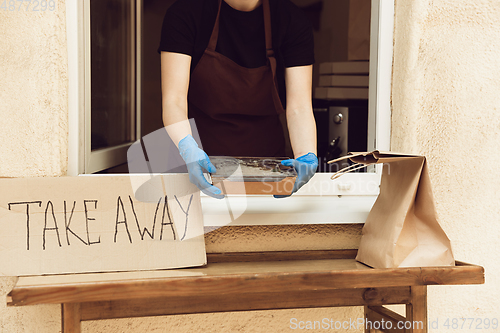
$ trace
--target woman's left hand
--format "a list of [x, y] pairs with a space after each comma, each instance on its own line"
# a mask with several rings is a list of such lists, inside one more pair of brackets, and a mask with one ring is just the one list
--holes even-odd
[[290, 159], [282, 161], [281, 163], [286, 166], [293, 166], [297, 173], [297, 177], [291, 194], [289, 195], [274, 195], [275, 198], [282, 198], [287, 197], [294, 193], [296, 192], [313, 177], [316, 172], [318, 165], [318, 159], [315, 154], [310, 152], [308, 154], [301, 156], [296, 159]]

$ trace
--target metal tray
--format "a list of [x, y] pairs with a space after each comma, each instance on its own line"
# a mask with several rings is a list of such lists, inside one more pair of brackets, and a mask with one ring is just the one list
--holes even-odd
[[291, 193], [297, 174], [295, 168], [282, 165], [281, 161], [289, 158], [250, 157], [241, 157], [211, 156], [210, 159], [218, 171], [211, 175], [212, 183], [221, 189], [225, 194], [275, 194], [286, 195]]

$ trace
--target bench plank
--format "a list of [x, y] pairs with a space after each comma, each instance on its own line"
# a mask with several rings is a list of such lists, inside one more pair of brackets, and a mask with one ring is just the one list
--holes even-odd
[[272, 251], [240, 252], [218, 253], [207, 253], [207, 263], [226, 262], [247, 262], [270, 261], [297, 260], [310, 260], [333, 259], [355, 259], [357, 253], [357, 249], [341, 249], [337, 250], [318, 250], [284, 251]]
[[11, 301], [8, 305], [21, 305], [51, 303], [86, 302], [155, 297], [175, 297], [210, 296], [222, 294], [260, 293], [323, 290], [358, 288], [377, 288], [426, 285], [473, 284], [484, 284], [484, 269], [479, 266], [463, 264], [451, 267], [426, 267], [387, 269], [373, 269], [352, 259], [326, 259], [322, 260], [300, 260], [245, 262], [229, 262], [211, 263], [206, 267], [149, 272], [85, 274], [32, 277], [21, 277], [16, 286], [10, 293]]
[[[356, 250], [328, 250], [324, 251], [293, 251], [230, 253], [208, 254], [206, 267], [167, 270], [88, 274], [76, 274], [30, 277], [21, 277], [7, 298], [8, 306], [53, 303], [62, 303], [62, 333], [79, 333], [81, 321], [90, 320], [161, 315], [237, 311], [348, 306], [365, 306], [365, 315], [369, 318], [402, 320], [381, 306], [387, 304], [406, 304], [407, 320], [427, 322], [427, 285], [442, 284], [484, 284], [484, 267], [458, 262], [452, 267], [421, 267], [386, 269], [373, 269], [355, 260]], [[428, 327], [397, 331], [411, 333], [426, 333]]]
[[205, 296], [177, 297], [163, 297], [94, 302], [81, 303], [82, 320], [91, 320], [148, 316], [218, 312], [259, 310], [326, 307], [371, 305], [394, 304], [408, 303], [410, 299], [410, 287], [396, 287], [394, 288], [364, 289], [339, 289], [324, 291], [309, 291], [305, 292], [297, 291], [282, 293], [275, 292], [263, 293], [251, 293]]

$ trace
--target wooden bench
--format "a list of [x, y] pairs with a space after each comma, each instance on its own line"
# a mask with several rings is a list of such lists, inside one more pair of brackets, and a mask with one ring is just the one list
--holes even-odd
[[[9, 306], [56, 303], [62, 305], [62, 329], [63, 333], [80, 332], [80, 321], [117, 318], [236, 311], [352, 306], [364, 306], [366, 321], [392, 321], [392, 332], [427, 332], [427, 285], [484, 284], [484, 267], [459, 262], [453, 267], [430, 267], [383, 269], [374, 269], [355, 261], [356, 250], [332, 250], [327, 251], [260, 252], [208, 254], [208, 265], [203, 267], [145, 272], [78, 274], [31, 277], [20, 277], [16, 285], [6, 298]], [[406, 304], [406, 318], [382, 306], [389, 304]], [[397, 329], [397, 322], [406, 320], [412, 322], [422, 321], [423, 325], [406, 329]], [[364, 332], [376, 332], [368, 327]]]

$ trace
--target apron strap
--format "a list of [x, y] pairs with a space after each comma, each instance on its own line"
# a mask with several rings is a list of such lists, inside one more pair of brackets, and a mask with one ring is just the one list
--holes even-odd
[[266, 53], [266, 57], [268, 58], [270, 57], [274, 57], [274, 52], [272, 44], [272, 31], [271, 20], [270, 9], [269, 0], [263, 0], [263, 9], [264, 17], [265, 33]]
[[276, 73], [277, 69], [277, 64], [272, 43], [272, 35], [271, 14], [269, 0], [263, 0], [263, 7], [265, 30], [266, 56], [271, 67], [274, 84], [274, 88], [272, 93], [274, 102], [275, 108], [278, 114], [286, 112], [284, 111], [278, 92]]
[[219, 31], [219, 21], [221, 8], [222, 2], [224, 0], [219, 0], [218, 9], [218, 10], [214, 26], [209, 42], [207, 49], [212, 50], [210, 51], [215, 51], [218, 39]]
[[[278, 92], [276, 74], [277, 68], [277, 64], [272, 43], [272, 37], [271, 14], [269, 0], [263, 0], [263, 9], [265, 33], [266, 57], [271, 68], [274, 84], [274, 88], [272, 93], [273, 97], [274, 104], [277, 112], [281, 113], [285, 112], [282, 105]], [[209, 42], [207, 49], [215, 51], [218, 39], [219, 31], [219, 25], [220, 13], [223, 0], [219, 0], [218, 10], [214, 26]]]

